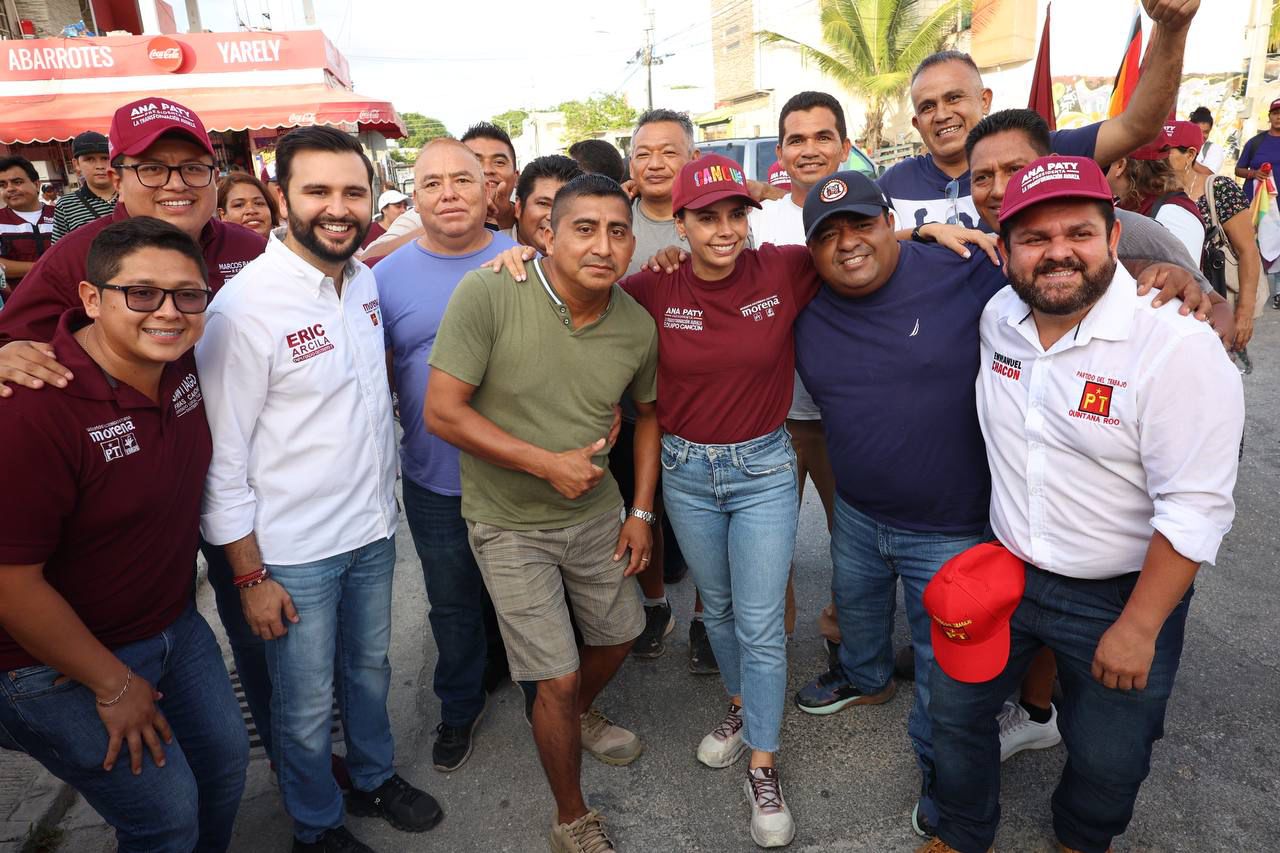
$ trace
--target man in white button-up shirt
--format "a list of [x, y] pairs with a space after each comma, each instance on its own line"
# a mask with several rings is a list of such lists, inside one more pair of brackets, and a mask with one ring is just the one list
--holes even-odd
[[337, 680], [353, 789], [346, 807], [353, 814], [382, 816], [400, 830], [428, 830], [442, 817], [438, 804], [395, 774], [393, 741], [386, 706], [390, 677], [388, 656], [396, 523], [394, 434], [376, 282], [369, 269], [351, 260], [370, 222], [372, 168], [355, 138], [328, 127], [292, 130], [277, 146], [277, 174], [289, 224], [272, 235], [266, 251], [227, 284], [209, 315], [206, 334], [197, 356], [214, 445], [201, 521], [205, 538], [226, 548], [248, 623], [265, 641], [272, 687], [273, 749], [284, 806], [294, 820], [295, 851], [368, 850], [344, 829], [342, 795], [330, 772], [329, 714]]
[[1235, 513], [1232, 497], [1243, 418], [1242, 385], [1212, 330], [1168, 305], [1155, 310], [1116, 261], [1119, 232], [1105, 179], [1092, 159], [1052, 156], [1033, 161], [1013, 177], [1003, 198], [1001, 239], [1011, 285], [992, 298], [982, 317], [978, 408], [993, 480], [991, 525], [1000, 541], [1026, 564], [1025, 592], [1011, 620], [1007, 659], [994, 678], [949, 666], [934, 672], [932, 700], [940, 824], [930, 853], [988, 851], [994, 838], [999, 814], [999, 743], [995, 715], [1037, 652], [1046, 645], [1056, 653], [1063, 690], [1059, 719], [1069, 758], [1053, 800], [1054, 830], [1063, 850], [1101, 853], [1125, 830], [1163, 722], [1181, 652], [1192, 582], [1201, 561], [1213, 561]]

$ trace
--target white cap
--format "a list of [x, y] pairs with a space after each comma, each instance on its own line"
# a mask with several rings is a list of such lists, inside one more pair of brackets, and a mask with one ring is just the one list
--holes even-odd
[[396, 190], [386, 190], [379, 196], [377, 209], [380, 213], [387, 205], [410, 201], [409, 197], [402, 193]]

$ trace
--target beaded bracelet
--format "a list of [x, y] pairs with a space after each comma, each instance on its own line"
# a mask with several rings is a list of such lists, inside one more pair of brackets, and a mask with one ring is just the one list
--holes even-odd
[[236, 588], [241, 590], [250, 588], [258, 585], [262, 583], [270, 577], [268, 570], [264, 566], [256, 571], [251, 573], [233, 578], [233, 584]]
[[118, 695], [109, 701], [103, 701], [95, 698], [98, 706], [105, 707], [110, 707], [119, 703], [128, 691], [132, 680], [132, 672], [131, 668], [126, 668], [126, 679], [124, 685]]

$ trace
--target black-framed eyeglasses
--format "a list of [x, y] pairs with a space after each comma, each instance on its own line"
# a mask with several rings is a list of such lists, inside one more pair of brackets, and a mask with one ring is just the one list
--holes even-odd
[[175, 166], [154, 162], [146, 162], [135, 164], [122, 164], [121, 168], [134, 171], [140, 183], [146, 188], [159, 188], [166, 185], [175, 171], [179, 174], [184, 184], [193, 188], [201, 188], [209, 186], [216, 171], [216, 166], [202, 163], [185, 163]]
[[212, 295], [211, 290], [199, 288], [166, 289], [148, 285], [118, 285], [102, 283], [94, 285], [101, 290], [115, 290], [123, 293], [126, 305], [130, 310], [142, 313], [150, 313], [160, 309], [167, 297], [172, 297], [175, 308], [180, 312], [186, 314], [198, 314], [205, 313]]

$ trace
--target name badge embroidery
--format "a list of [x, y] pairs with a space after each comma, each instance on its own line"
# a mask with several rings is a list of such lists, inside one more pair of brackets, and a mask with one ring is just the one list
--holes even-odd
[[286, 345], [290, 350], [291, 360], [296, 364], [333, 350], [334, 346], [328, 337], [321, 323], [317, 323], [286, 335], [285, 340]]

